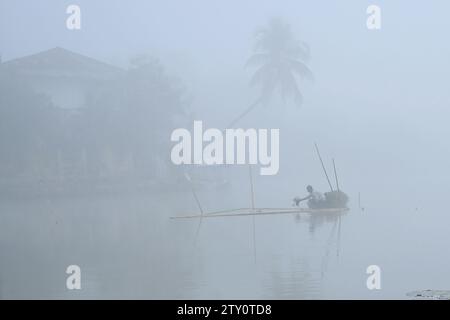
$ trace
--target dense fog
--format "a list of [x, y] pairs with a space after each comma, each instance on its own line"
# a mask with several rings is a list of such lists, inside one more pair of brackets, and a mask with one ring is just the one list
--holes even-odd
[[[107, 298], [232, 298], [403, 299], [410, 291], [450, 288], [448, 244], [450, 239], [446, 195], [450, 185], [449, 108], [450, 43], [446, 41], [450, 4], [442, 2], [376, 1], [193, 1], [19, 1], [0, 0], [0, 298]], [[204, 129], [279, 129], [279, 170], [273, 175], [260, 175], [260, 164], [175, 164], [171, 158], [173, 131], [182, 127], [193, 133], [194, 121], [202, 121]], [[333, 190], [338, 187], [350, 197], [344, 214], [300, 213], [182, 219], [170, 218], [241, 208], [293, 208], [292, 198], [307, 196], [307, 184], [322, 193], [331, 191], [314, 144], [318, 147]], [[74, 264], [81, 268], [81, 290], [68, 290], [66, 268]], [[66, 8], [74, 3], [80, 8], [80, 29], [68, 29]], [[381, 9], [381, 29], [369, 30], [367, 7], [373, 4]], [[381, 288], [369, 291], [367, 268], [373, 264], [381, 269]]]

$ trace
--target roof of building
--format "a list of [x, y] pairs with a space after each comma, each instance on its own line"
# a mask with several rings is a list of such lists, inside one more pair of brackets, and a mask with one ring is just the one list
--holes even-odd
[[100, 79], [108, 78], [124, 71], [123, 69], [77, 53], [58, 47], [31, 55], [7, 61], [1, 64], [3, 67], [12, 69], [19, 74], [31, 76], [79, 77], [83, 78]]

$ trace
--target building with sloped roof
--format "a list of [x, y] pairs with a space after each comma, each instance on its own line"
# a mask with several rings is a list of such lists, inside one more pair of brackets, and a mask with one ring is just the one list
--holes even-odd
[[37, 92], [45, 94], [49, 96], [55, 105], [65, 109], [74, 109], [83, 107], [90, 92], [106, 81], [110, 81], [125, 71], [122, 69], [97, 60], [62, 48], [57, 47], [39, 53], [7, 61], [2, 63], [2, 68], [12, 72], [18, 76], [32, 88]]

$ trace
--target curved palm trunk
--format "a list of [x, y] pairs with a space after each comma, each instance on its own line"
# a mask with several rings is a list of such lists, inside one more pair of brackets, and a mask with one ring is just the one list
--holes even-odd
[[257, 100], [253, 102], [250, 106], [230, 123], [226, 128], [231, 128], [238, 122], [254, 109], [262, 100], [262, 98], [258, 98]]

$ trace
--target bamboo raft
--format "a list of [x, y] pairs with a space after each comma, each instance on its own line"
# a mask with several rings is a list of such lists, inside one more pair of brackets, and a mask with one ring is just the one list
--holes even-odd
[[228, 217], [249, 216], [266, 215], [289, 214], [312, 214], [316, 215], [321, 214], [325, 215], [334, 214], [341, 214], [345, 213], [350, 210], [347, 208], [324, 208], [320, 209], [300, 208], [237, 208], [239, 209], [226, 210], [211, 212], [203, 214], [188, 215], [182, 216], [174, 216], [169, 218], [174, 219], [184, 219], [205, 218]]
[[185, 174], [186, 179], [190, 182], [193, 195], [198, 207], [200, 214], [194, 214], [182, 216], [173, 216], [169, 219], [186, 219], [222, 217], [256, 216], [261, 215], [295, 214], [301, 214], [305, 213], [313, 215], [339, 215], [348, 211], [347, 204], [348, 198], [346, 194], [340, 191], [338, 178], [334, 158], [333, 161], [333, 166], [336, 183], [336, 190], [334, 190], [325, 167], [317, 145], [315, 143], [315, 147], [328, 183], [331, 191], [325, 194], [326, 199], [326, 203], [318, 208], [301, 208], [297, 207], [287, 208], [256, 208], [255, 203], [253, 181], [251, 166], [249, 164], [249, 172], [251, 196], [251, 208], [240, 208], [209, 212], [204, 212], [204, 211], [196, 192], [193, 186], [191, 177], [187, 174]]

